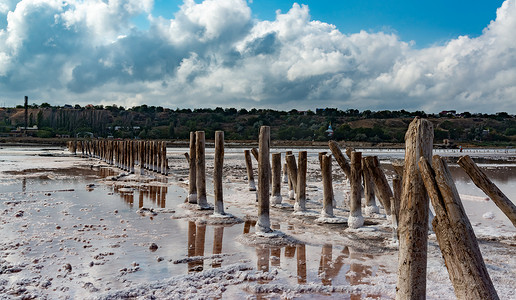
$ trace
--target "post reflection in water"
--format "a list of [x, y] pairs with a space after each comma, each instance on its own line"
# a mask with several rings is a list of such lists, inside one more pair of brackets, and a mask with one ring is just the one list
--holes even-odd
[[166, 196], [168, 192], [168, 186], [145, 186], [143, 185], [138, 187], [132, 188], [127, 188], [117, 185], [113, 185], [113, 192], [120, 195], [121, 199], [122, 199], [132, 207], [133, 206], [136, 189], [138, 193], [138, 208], [144, 207], [145, 199], [149, 199], [155, 207], [166, 208]]
[[269, 256], [270, 250], [268, 247], [264, 246], [258, 246], [256, 247], [257, 261], [257, 268], [259, 271], [268, 272], [269, 270]]
[[322, 281], [323, 285], [331, 285], [334, 279], [339, 273], [341, 269], [344, 264], [345, 255], [339, 255], [334, 263], [332, 256], [333, 248], [331, 244], [325, 244], [322, 248], [319, 270], [318, 274]]
[[307, 281], [307, 276], [306, 255], [306, 246], [303, 244], [298, 244], [300, 245], [296, 245], [297, 253], [297, 271], [298, 283], [301, 284], [305, 284]]
[[246, 220], [244, 223], [243, 235], [244, 234], [248, 234], [250, 232], [250, 228], [255, 226], [257, 221], [255, 220]]
[[[223, 237], [224, 227], [222, 226], [217, 226], [215, 227], [214, 228], [214, 235], [213, 250], [213, 254], [221, 254], [222, 252], [222, 247]], [[222, 261], [218, 259], [214, 259], [212, 263], [212, 268], [216, 268], [221, 267]]]
[[138, 208], [142, 208], [143, 207], [144, 199], [144, 193], [140, 188], [139, 190], [139, 201]]
[[[195, 256], [204, 256], [205, 238], [206, 229], [206, 225], [204, 224], [200, 224], [196, 227], [195, 248]], [[197, 262], [195, 271], [202, 271], [204, 268], [204, 261], [205, 260], [201, 259]]]
[[[196, 230], [196, 226], [195, 222], [189, 220], [188, 225], [188, 240], [187, 242], [188, 246], [187, 251], [188, 257], [191, 257], [195, 256], [195, 248]], [[194, 268], [195, 267], [194, 262], [188, 262], [188, 272], [190, 273]]]
[[[365, 265], [359, 262], [365, 260], [364, 258], [372, 259], [374, 257], [372, 255], [362, 254], [347, 246], [342, 252], [347, 255], [350, 261], [350, 268], [346, 276], [347, 281], [352, 285], [357, 285], [365, 283], [364, 279], [373, 275], [371, 266]], [[362, 298], [362, 294], [350, 294], [350, 299], [354, 300], [358, 300]], [[376, 294], [375, 295], [369, 294], [366, 296], [369, 298], [380, 298], [380, 295]]]

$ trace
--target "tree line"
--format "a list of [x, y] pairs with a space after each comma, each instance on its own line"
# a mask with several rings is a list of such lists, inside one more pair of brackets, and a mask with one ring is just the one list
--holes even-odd
[[[188, 139], [191, 131], [204, 130], [209, 138], [217, 130], [224, 130], [227, 140], [257, 140], [260, 126], [265, 125], [271, 126], [271, 139], [283, 140], [325, 141], [330, 139], [377, 143], [404, 143], [404, 135], [411, 120], [417, 116], [429, 119], [434, 123], [435, 142], [440, 143], [444, 140], [452, 140], [457, 142], [486, 143], [505, 145], [514, 145], [516, 140], [516, 117], [505, 112], [493, 114], [447, 111], [436, 114], [428, 114], [422, 111], [388, 110], [379, 111], [329, 108], [302, 111], [298, 110], [283, 111], [268, 109], [223, 108], [175, 109], [144, 105], [127, 108], [115, 105], [110, 106], [94, 105], [83, 106], [77, 105], [53, 106], [47, 103], [39, 105], [33, 104], [28, 107], [28, 126], [36, 125], [38, 129], [34, 134], [40, 137], [70, 136], [74, 137], [84, 133], [91, 133], [94, 137], [105, 138], [178, 139]], [[13, 108], [0, 108], [0, 132], [6, 134], [24, 125], [24, 106]]]

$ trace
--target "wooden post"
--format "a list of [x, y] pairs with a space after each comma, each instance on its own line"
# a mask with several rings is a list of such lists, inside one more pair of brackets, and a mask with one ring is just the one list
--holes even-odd
[[381, 168], [380, 169], [379, 162], [377, 156], [369, 156], [364, 158], [367, 169], [367, 172], [370, 173], [370, 177], [373, 181], [374, 185], [375, 194], [378, 198], [382, 204], [384, 208], [387, 215], [391, 215], [391, 199], [393, 198], [393, 194], [391, 189], [389, 185], [385, 174]]
[[433, 170], [426, 158], [420, 157], [419, 166], [423, 180], [436, 213], [433, 223], [434, 230], [448, 271], [449, 277], [453, 285], [457, 299], [499, 299], [485, 265], [472, 227], [463, 207], [450, 172], [444, 160], [436, 154], [432, 159]]
[[379, 213], [379, 208], [377, 207], [375, 199], [374, 186], [371, 172], [367, 171], [366, 161], [366, 157], [363, 157], [361, 162], [364, 187], [365, 205], [365, 213], [368, 215], [376, 214]]
[[351, 159], [351, 155], [353, 151], [354, 153], [355, 149], [352, 147], [346, 147], [345, 151], [347, 156], [348, 156], [349, 159]]
[[410, 124], [405, 137], [405, 165], [403, 177], [403, 186], [400, 210], [399, 231], [399, 237], [400, 241], [398, 263], [398, 272], [396, 292], [396, 299], [424, 299], [426, 295], [427, 244], [428, 236], [428, 221], [429, 201], [417, 164], [421, 156], [430, 159], [433, 145], [433, 127], [431, 122], [417, 117]]
[[[292, 151], [286, 151], [285, 158], [285, 163], [287, 167], [288, 179], [288, 183], [289, 191], [288, 196], [290, 200], [294, 200], [295, 198], [295, 193], [297, 181], [297, 167], [296, 163], [295, 158], [292, 154]], [[290, 155], [291, 157], [288, 156]]]
[[214, 166], [214, 173], [213, 177], [214, 185], [214, 203], [215, 201], [214, 210], [215, 214], [225, 215], [224, 209], [223, 198], [223, 186], [222, 181], [223, 175], [224, 153], [224, 131], [215, 131], [215, 143]]
[[254, 148], [252, 148], [251, 151], [252, 154], [258, 163], [259, 160], [259, 156], [258, 149]]
[[197, 204], [197, 191], [196, 176], [197, 178], [196, 171], [197, 167], [196, 152], [196, 136], [195, 132], [190, 132], [190, 138], [189, 151], [190, 151], [189, 158], [189, 187], [188, 202], [193, 204]]
[[338, 145], [335, 141], [329, 141], [329, 147], [338, 164], [344, 172], [347, 178], [351, 177], [350, 176], [350, 168], [349, 164], [342, 153]]
[[351, 154], [351, 161], [350, 168], [351, 166], [350, 179], [351, 192], [350, 207], [350, 212], [348, 220], [348, 227], [356, 229], [363, 226], [364, 222], [361, 210], [361, 196], [362, 192], [361, 177], [362, 170], [361, 166], [362, 158], [361, 152], [357, 152], [353, 151]]
[[273, 153], [272, 156], [272, 199], [271, 199], [273, 204], [281, 204], [282, 200], [281, 191], [281, 153]]
[[270, 170], [269, 152], [270, 150], [270, 126], [261, 126], [260, 130], [259, 139], [258, 179], [258, 211], [257, 232], [266, 233], [271, 232], [270, 224], [269, 211], [270, 205], [269, 200], [270, 182], [269, 184]]
[[401, 160], [393, 161], [392, 165], [396, 173], [393, 179], [393, 200], [391, 203], [391, 215], [396, 216], [396, 220], [399, 220], [399, 214], [401, 198], [403, 180], [403, 176], [404, 162]]
[[283, 177], [282, 181], [283, 183], [287, 183], [288, 184], [289, 180], [288, 182], [288, 177], [287, 164], [285, 163], [284, 162], [282, 171], [283, 173]]
[[205, 131], [196, 131], [196, 174], [197, 196], [197, 200], [198, 208], [202, 210], [210, 208], [207, 202], [206, 186], [205, 165]]
[[307, 164], [307, 151], [299, 151], [298, 162], [297, 179], [296, 188], [296, 201], [294, 207], [294, 212], [302, 212], [306, 211], [306, 186]]
[[509, 219], [516, 228], [516, 207], [514, 203], [496, 186], [474, 162], [470, 157], [466, 155], [460, 158], [457, 163], [463, 168], [475, 184], [478, 187], [488, 196], [493, 200], [493, 201], [502, 211]]
[[325, 154], [321, 156], [321, 170], [323, 186], [323, 208], [321, 213], [321, 217], [326, 218], [334, 218], [333, 209], [333, 198], [334, 198], [332, 182], [332, 156]]
[[250, 150], [244, 150], [244, 154], [245, 158], [247, 172], [248, 178], [248, 183], [249, 191], [256, 191], [256, 187], [255, 182], [253, 171], [252, 161], [251, 157]]

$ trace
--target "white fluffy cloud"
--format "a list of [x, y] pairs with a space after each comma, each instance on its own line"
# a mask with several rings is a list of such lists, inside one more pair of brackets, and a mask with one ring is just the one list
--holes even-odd
[[[475, 38], [461, 36], [442, 45], [417, 50], [394, 34], [364, 32], [343, 35], [334, 25], [311, 20], [308, 6], [295, 4], [287, 13], [278, 13], [273, 21], [253, 20], [251, 11], [245, 0], [206, 0], [202, 3], [186, 0], [172, 20], [151, 16], [153, 2], [136, 0], [23, 0], [0, 2], [0, 45], [0, 88], [5, 100], [20, 102], [24, 95], [41, 102], [81, 104], [94, 103], [130, 106], [144, 104], [172, 107], [208, 107], [222, 106], [245, 107], [271, 107], [276, 109], [331, 107], [379, 110], [384, 109], [424, 110], [432, 112], [448, 109], [476, 112], [516, 111], [516, 40], [513, 36], [516, 31], [516, 0], [506, 0], [497, 12], [497, 18], [487, 25], [482, 35]], [[147, 15], [151, 25], [148, 30], [140, 30], [132, 24], [133, 17]]]

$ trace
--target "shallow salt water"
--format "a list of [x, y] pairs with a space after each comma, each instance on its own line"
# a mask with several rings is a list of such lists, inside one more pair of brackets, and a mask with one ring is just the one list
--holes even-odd
[[[335, 242], [322, 236], [285, 246], [257, 245], [244, 245], [238, 238], [253, 233], [256, 220], [253, 208], [243, 208], [237, 203], [228, 202], [226, 211], [241, 219], [241, 223], [223, 226], [206, 224], [183, 206], [187, 190], [173, 179], [183, 175], [181, 171], [168, 177], [158, 176], [125, 186], [110, 185], [98, 180], [117, 174], [112, 169], [101, 167], [98, 161], [71, 157], [61, 148], [1, 148], [0, 153], [0, 212], [6, 217], [0, 225], [3, 268], [14, 272], [0, 272], [0, 279], [9, 281], [0, 290], [8, 293], [12, 296], [23, 295], [23, 291], [11, 287], [19, 282], [30, 282], [18, 285], [37, 295], [48, 295], [52, 298], [80, 298], [128, 288], [135, 285], [163, 280], [180, 275], [191, 274], [241, 263], [249, 264], [255, 270], [274, 273], [271, 279], [259, 279], [254, 284], [267, 286], [271, 284], [293, 286], [309, 284], [345, 287], [359, 286], [356, 291], [341, 295], [350, 299], [391, 297], [393, 293], [383, 289], [381, 277], [395, 274], [397, 253], [390, 251], [367, 251]], [[456, 165], [450, 165], [460, 194], [475, 196], [463, 201], [466, 209], [482, 234], [495, 234], [500, 228], [514, 235], [514, 227], [492, 202], [481, 200], [482, 196]], [[506, 158], [487, 170], [490, 177], [511, 199], [515, 199], [516, 191], [512, 183], [516, 181], [515, 166], [505, 164]], [[310, 230], [304, 220], [293, 219], [286, 213], [280, 213], [280, 217], [272, 219], [272, 227], [288, 235], [302, 236]], [[252, 297], [278, 298], [279, 294], [258, 292], [244, 284], [228, 285], [223, 294], [223, 298]], [[332, 298], [332, 293], [311, 292], [296, 294], [296, 298]], [[320, 226], [324, 233], [339, 234], [337, 225]], [[226, 158], [242, 156], [242, 149], [227, 149]], [[137, 210], [142, 207], [155, 209], [158, 215], [138, 214]], [[188, 149], [169, 149], [169, 156], [178, 157]], [[493, 212], [494, 219], [485, 220], [482, 216], [487, 211]], [[386, 151], [380, 159], [392, 158], [391, 151]], [[317, 156], [318, 150], [311, 150], [309, 156], [313, 159]], [[231, 184], [226, 184], [225, 194], [232, 193]], [[374, 284], [379, 287], [368, 290], [363, 287]], [[207, 148], [207, 161], [214, 154]], [[208, 192], [213, 188], [208, 180]], [[66, 270], [67, 263], [72, 267], [71, 271]], [[249, 192], [250, 204], [254, 196]], [[157, 249], [150, 248], [153, 243], [157, 245]]]

